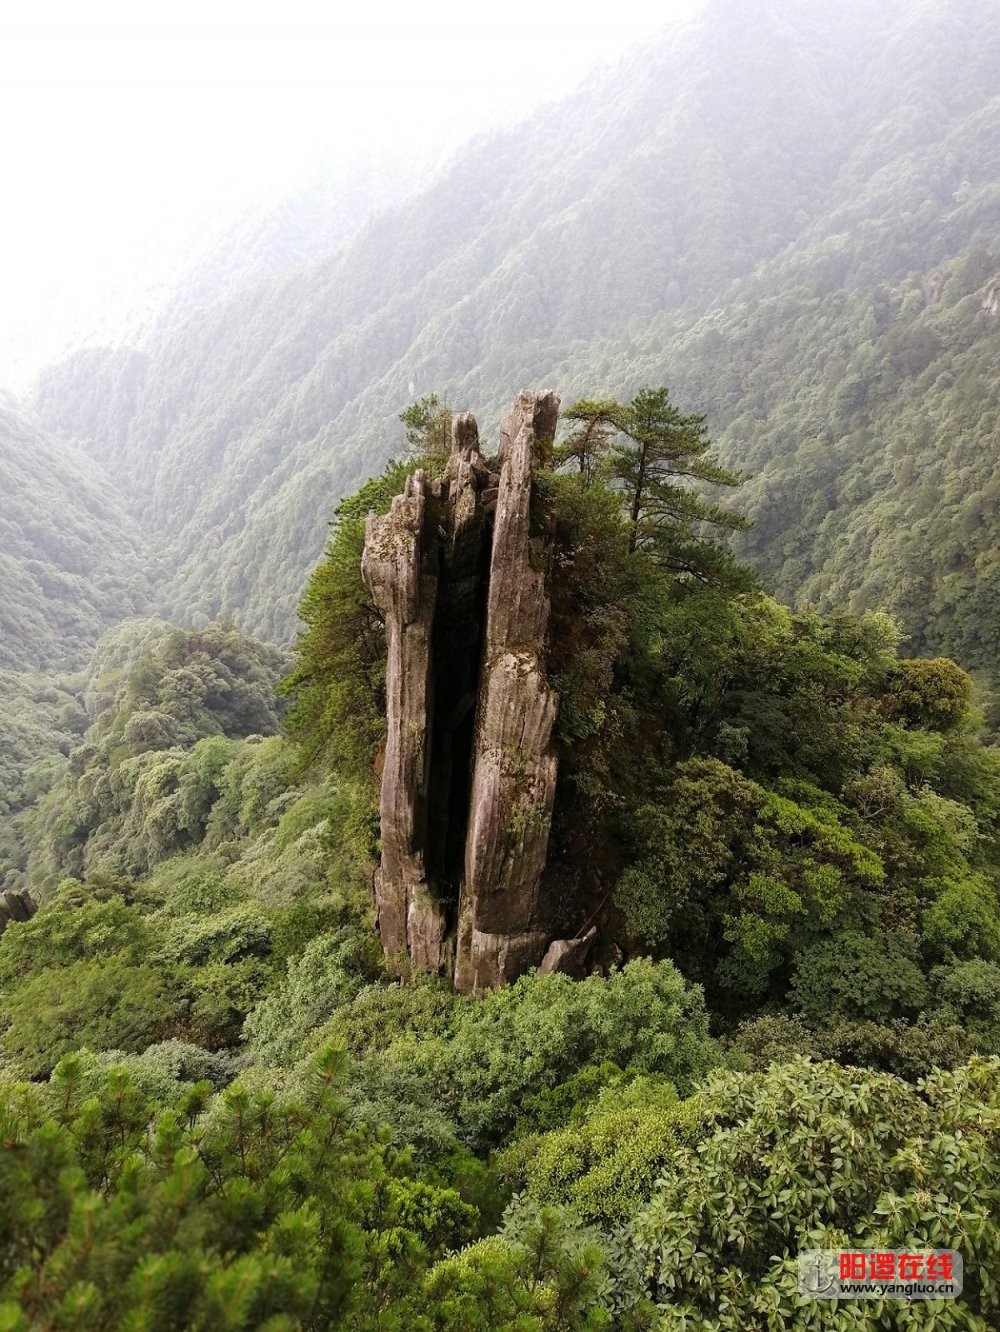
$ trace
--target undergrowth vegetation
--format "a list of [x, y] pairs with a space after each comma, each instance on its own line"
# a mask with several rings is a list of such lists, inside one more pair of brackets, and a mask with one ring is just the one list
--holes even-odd
[[[985, 744], [971, 679], [951, 661], [901, 658], [896, 626], [884, 615], [794, 613], [763, 596], [741, 569], [714, 552], [713, 509], [684, 508], [684, 545], [635, 499], [609, 429], [581, 467], [579, 440], [539, 489], [543, 520], [553, 535], [550, 669], [560, 688], [560, 787], [551, 845], [618, 950], [618, 962], [582, 981], [536, 973], [475, 1000], [424, 974], [403, 985], [385, 970], [372, 919], [369, 877], [377, 844], [374, 765], [382, 733], [384, 633], [359, 577], [363, 514], [388, 504], [415, 460], [395, 466], [346, 504], [302, 606], [306, 627], [295, 663], [225, 623], [183, 632], [149, 621], [113, 632], [72, 694], [77, 741], [8, 812], [9, 882], [30, 884], [42, 907], [0, 936], [0, 1329], [42, 1328], [584, 1329], [906, 1328], [900, 1305], [869, 1300], [824, 1325], [795, 1296], [796, 1255], [802, 1247], [959, 1248], [966, 1264], [963, 1299], [932, 1308], [935, 1328], [989, 1329], [1000, 1312], [1000, 897], [1000, 755]], [[660, 513], [676, 480], [668, 470], [654, 499]]]

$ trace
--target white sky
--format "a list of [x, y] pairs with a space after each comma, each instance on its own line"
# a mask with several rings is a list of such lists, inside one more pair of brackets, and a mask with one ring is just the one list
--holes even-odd
[[539, 103], [570, 91], [596, 62], [614, 59], [635, 42], [700, 8], [704, 0], [604, 0], [585, 10], [586, 0], [424, 0], [407, 6], [382, 0], [242, 0], [0, 0], [0, 387], [24, 388], [38, 367], [116, 316], [168, 271], [172, 254], [200, 229], [291, 182], [317, 160], [334, 161], [383, 144], [453, 145], [485, 126], [519, 119]]

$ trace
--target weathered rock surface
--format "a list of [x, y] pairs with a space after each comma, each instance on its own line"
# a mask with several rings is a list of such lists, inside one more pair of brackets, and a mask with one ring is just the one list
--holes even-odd
[[543, 958], [553, 930], [541, 890], [556, 786], [557, 760], [552, 736], [559, 701], [547, 680], [544, 653], [550, 605], [545, 583], [549, 539], [533, 527], [534, 478], [556, 429], [559, 401], [553, 394], [521, 393], [505, 423], [497, 459], [488, 462], [479, 451], [478, 429], [471, 414], [457, 415], [445, 477], [437, 482], [416, 471], [386, 516], [368, 518], [362, 574], [386, 623], [388, 735], [381, 786], [382, 857], [375, 884], [376, 912], [385, 955], [403, 971], [410, 964], [452, 975], [457, 989], [475, 992], [510, 981]]
[[[428, 738], [432, 702], [430, 696], [430, 638], [437, 588], [436, 553], [425, 538], [426, 499], [424, 474], [418, 471], [408, 479], [404, 493], [394, 499], [388, 515], [367, 518], [362, 575], [385, 622], [387, 641], [387, 702], [389, 725], [381, 788], [381, 822], [382, 856], [375, 883], [376, 904], [383, 947], [390, 960], [408, 954], [408, 916], [411, 903], [426, 911], [425, 827], [430, 761]], [[421, 934], [424, 947], [432, 947], [438, 923], [425, 922]]]
[[10, 921], [22, 922], [30, 920], [37, 913], [37, 904], [27, 889], [11, 889], [0, 894], [0, 934], [2, 934]]
[[555, 395], [520, 394], [502, 431], [499, 454], [500, 476], [491, 555], [488, 602], [464, 877], [460, 902], [456, 987], [476, 992], [507, 982], [542, 958], [548, 938], [548, 923], [540, 893], [556, 786], [557, 762], [552, 737], [559, 700], [547, 681], [543, 661], [544, 640], [549, 618], [549, 600], [545, 587], [546, 538], [531, 534], [532, 483], [540, 452], [539, 442], [553, 439], [559, 410]]
[[596, 926], [591, 926], [587, 933], [577, 938], [554, 940], [549, 946], [538, 968], [539, 974], [562, 972], [577, 980], [585, 975], [588, 956], [597, 936]]

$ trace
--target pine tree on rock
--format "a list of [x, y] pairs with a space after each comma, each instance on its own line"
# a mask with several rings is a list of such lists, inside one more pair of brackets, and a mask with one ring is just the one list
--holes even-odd
[[579, 426], [562, 448], [560, 461], [574, 460], [587, 479], [603, 474], [622, 495], [630, 527], [630, 551], [643, 550], [667, 570], [704, 582], [731, 587], [748, 577], [718, 544], [718, 535], [746, 528], [744, 517], [704, 498], [700, 485], [738, 486], [740, 475], [721, 466], [712, 455], [704, 415], [683, 415], [671, 401], [668, 389], [662, 387], [641, 389], [628, 404], [612, 400], [580, 401], [565, 414]]

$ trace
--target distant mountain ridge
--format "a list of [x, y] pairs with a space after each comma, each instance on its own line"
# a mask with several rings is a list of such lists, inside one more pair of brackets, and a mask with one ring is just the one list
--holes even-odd
[[35, 420], [9, 396], [0, 397], [0, 669], [41, 671], [79, 667], [108, 624], [141, 613], [150, 595], [148, 582], [153, 562], [140, 531], [110, 476], [95, 459], [44, 432]]
[[[524, 385], [624, 395], [643, 383], [668, 383], [685, 409], [706, 411], [725, 457], [752, 472], [745, 500], [758, 525], [744, 548], [782, 596], [881, 604], [902, 614], [917, 646], [959, 651], [971, 665], [988, 655], [988, 635], [969, 634], [967, 602], [949, 603], [933, 540], [916, 552], [858, 537], [855, 524], [910, 523], [905, 481], [892, 516], [875, 513], [885, 489], [870, 493], [902, 411], [933, 422], [945, 387], [926, 377], [936, 361], [973, 357], [982, 377], [994, 353], [991, 315], [980, 309], [974, 349], [952, 336], [949, 312], [984, 299], [1000, 257], [1000, 27], [987, 0], [816, 4], [781, 0], [754, 6], [715, 0], [696, 23], [632, 56], [518, 127], [471, 146], [421, 193], [375, 216], [341, 246], [286, 275], [230, 284], [219, 300], [174, 310], [139, 350], [84, 354], [42, 375], [35, 402], [43, 421], [115, 470], [136, 514], [172, 571], [160, 588], [161, 609], [183, 619], [232, 609], [253, 632], [284, 639], [293, 634], [298, 591], [321, 549], [332, 503], [399, 449], [398, 411], [415, 395], [433, 390], [480, 409], [487, 442], [503, 403]], [[961, 555], [969, 580], [999, 536], [986, 509]], [[934, 325], [938, 351], [915, 376], [893, 368], [918, 362], [899, 348]], [[981, 393], [962, 456], [989, 438], [995, 406]], [[940, 457], [939, 498], [972, 484], [971, 472]], [[997, 618], [991, 591], [975, 615]], [[850, 385], [868, 376], [872, 385], [852, 401]], [[809, 458], [823, 457], [823, 482], [817, 486]], [[913, 304], [928, 282], [938, 298]]]

